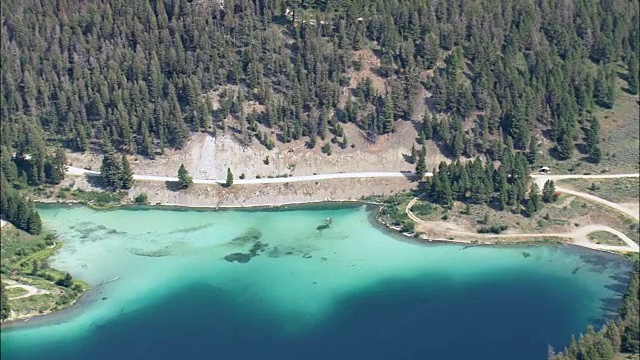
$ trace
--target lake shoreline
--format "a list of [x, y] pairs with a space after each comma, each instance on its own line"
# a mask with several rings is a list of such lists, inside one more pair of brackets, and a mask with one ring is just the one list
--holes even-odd
[[[495, 242], [486, 242], [458, 239], [430, 239], [417, 236], [413, 233], [403, 232], [398, 228], [381, 220], [378, 215], [383, 203], [362, 200], [356, 201], [319, 201], [276, 204], [267, 204], [243, 206], [221, 206], [217, 207], [205, 206], [195, 206], [175, 204], [151, 204], [147, 205], [125, 204], [114, 205], [108, 208], [94, 208], [89, 205], [73, 200], [59, 201], [37, 201], [36, 205], [41, 207], [58, 206], [89, 207], [97, 211], [128, 210], [132, 211], [155, 209], [174, 211], [200, 211], [204, 212], [215, 211], [244, 211], [248, 212], [265, 211], [285, 211], [338, 209], [365, 206], [371, 210], [368, 217], [370, 225], [399, 241], [421, 246], [438, 245], [456, 245], [464, 248], [482, 246], [507, 247], [517, 247], [526, 248], [532, 246], [554, 245], [559, 246], [568, 246], [611, 254], [621, 257], [625, 257], [617, 252], [592, 249], [564, 241], [556, 242], [545, 240], [535, 240]], [[78, 310], [78, 304], [91, 297], [92, 289], [88, 289], [70, 305], [64, 308], [40, 314], [39, 313], [15, 319], [3, 321], [0, 325], [0, 329], [19, 328], [30, 325], [37, 326], [33, 323], [25, 324], [30, 320], [36, 318], [45, 318], [49, 319], [56, 315], [73, 310]]]
[[[492, 298], [477, 309], [489, 307], [513, 321], [521, 321], [503, 312], [503, 302], [520, 299], [534, 303], [541, 312], [546, 311], [544, 303], [520, 296], [522, 290], [544, 299], [557, 294], [561, 307], [555, 310], [560, 314], [570, 311], [572, 315], [564, 321], [558, 316], [548, 317], [543, 322], [558, 324], [563, 330], [539, 343], [565, 344], [569, 335], [583, 329], [591, 321], [601, 326], [617, 308], [618, 290], [626, 285], [627, 262], [619, 257], [566, 246], [507, 245], [492, 247], [422, 241], [398, 233], [376, 222], [376, 206], [332, 203], [302, 207], [326, 210], [245, 212], [241, 211], [212, 212], [166, 211], [159, 207], [120, 209], [109, 212], [74, 206], [38, 207], [47, 231], [56, 232], [65, 245], [50, 261], [52, 267], [66, 270], [91, 284], [92, 289], [70, 308], [26, 321], [9, 322], [2, 329], [7, 345], [3, 354], [43, 354], [33, 359], [45, 359], [50, 347], [58, 347], [60, 352], [88, 351], [105, 334], [118, 337], [123, 329], [158, 329], [157, 324], [175, 324], [174, 319], [185, 316], [219, 323], [224, 334], [225, 314], [246, 314], [256, 326], [288, 338], [293, 331], [315, 337], [318, 324], [344, 319], [347, 327], [358, 324], [360, 320], [342, 316], [367, 303], [373, 309], [390, 301], [411, 318], [428, 312], [441, 315], [444, 322], [460, 310], [447, 297], [458, 298], [455, 291], [491, 294]], [[246, 253], [257, 240], [264, 245], [265, 251], [246, 263], [225, 261], [225, 256], [234, 253]], [[470, 316], [477, 316], [478, 324], [484, 323], [482, 311], [466, 309]], [[196, 340], [205, 350], [214, 333], [206, 333], [205, 341]], [[317, 230], [328, 218], [332, 219], [329, 228]], [[114, 343], [128, 342], [132, 337], [128, 334]], [[123, 279], [109, 285], [99, 286], [118, 277]], [[402, 325], [404, 316], [391, 314]], [[344, 208], [339, 210], [327, 210], [326, 206]], [[542, 289], [532, 288], [529, 284], [540, 284]], [[222, 307], [228, 299], [231, 309]], [[415, 309], [405, 307], [418, 303]], [[162, 252], [159, 256], [144, 255]]]
[[[123, 209], [128, 210], [138, 210], [155, 209], [179, 211], [244, 211], [248, 212], [263, 211], [283, 211], [336, 209], [363, 206], [376, 208], [372, 214], [370, 224], [391, 234], [397, 235], [401, 239], [413, 239], [412, 243], [419, 244], [454, 244], [470, 246], [489, 246], [504, 245], [508, 246], [557, 244], [567, 246], [574, 246], [625, 257], [621, 253], [609, 250], [595, 249], [569, 242], [566, 237], [564, 240], [534, 239], [528, 239], [512, 241], [506, 240], [491, 241], [439, 238], [427, 238], [412, 232], [402, 232], [400, 228], [387, 223], [379, 218], [378, 213], [384, 204], [380, 202], [361, 200], [328, 200], [257, 204], [241, 206], [227, 205], [222, 205], [215, 207], [204, 205], [164, 204], [148, 204], [140, 205], [131, 203], [112, 205], [106, 208], [94, 207], [76, 200], [64, 200], [50, 201], [36, 200], [37, 206], [57, 206], [65, 204], [71, 206], [86, 206], [98, 211], [106, 211]], [[484, 235], [478, 234], [479, 239]]]

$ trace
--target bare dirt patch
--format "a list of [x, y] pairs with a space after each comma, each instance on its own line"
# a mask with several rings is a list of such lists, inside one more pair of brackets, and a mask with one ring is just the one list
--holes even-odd
[[[298, 203], [332, 201], [356, 201], [371, 194], [389, 195], [415, 187], [415, 183], [405, 178], [359, 178], [355, 179], [336, 179], [316, 181], [270, 184], [242, 185], [233, 185], [230, 189], [219, 185], [210, 185], [196, 184], [184, 191], [174, 191], [168, 190], [168, 184], [162, 182], [136, 181], [124, 200], [123, 203], [133, 203], [136, 196], [142, 193], [147, 194], [149, 203], [154, 204], [171, 205], [195, 207], [231, 207], [274, 206]], [[58, 185], [58, 189], [69, 187], [74, 189], [101, 191], [94, 187], [83, 177], [72, 177], [64, 180], [62, 184]], [[41, 201], [57, 202], [56, 191], [37, 199]]]
[[[307, 149], [304, 139], [285, 144], [280, 144], [271, 151], [254, 141], [251, 146], [244, 146], [236, 140], [231, 132], [221, 132], [215, 137], [205, 133], [194, 133], [182, 150], [167, 150], [165, 154], [152, 159], [141, 156], [127, 156], [136, 175], [176, 176], [180, 164], [184, 163], [191, 176], [200, 179], [222, 179], [226, 177], [227, 168], [231, 168], [237, 179], [243, 172], [248, 179], [288, 174], [297, 175], [307, 175], [329, 173], [378, 171], [414, 171], [414, 166], [407, 161], [418, 133], [410, 121], [397, 121], [395, 133], [379, 136], [376, 143], [368, 142], [360, 129], [353, 124], [342, 124], [349, 143], [345, 150], [332, 143], [332, 156], [324, 155], [320, 149], [324, 142], [320, 141], [314, 149]], [[87, 152], [83, 154], [77, 153], [67, 153], [70, 165], [99, 171], [103, 154]], [[447, 159], [442, 156], [433, 142], [429, 141], [427, 145], [427, 164], [429, 169], [435, 167], [439, 162]]]

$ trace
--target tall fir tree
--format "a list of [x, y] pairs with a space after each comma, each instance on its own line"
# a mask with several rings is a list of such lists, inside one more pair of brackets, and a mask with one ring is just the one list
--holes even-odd
[[191, 176], [189, 174], [184, 165], [185, 164], [181, 164], [178, 170], [178, 184], [180, 189], [186, 189], [192, 185], [193, 184], [193, 180]]
[[123, 154], [121, 159], [122, 187], [124, 189], [129, 189], [132, 187], [133, 183], [133, 173], [129, 162], [126, 156]]

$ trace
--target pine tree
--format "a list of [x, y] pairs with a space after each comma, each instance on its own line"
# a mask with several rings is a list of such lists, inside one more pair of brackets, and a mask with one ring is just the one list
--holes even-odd
[[553, 180], [547, 180], [544, 185], [543, 187], [542, 196], [542, 200], [546, 203], [555, 202], [557, 199], [555, 184]]
[[598, 72], [595, 84], [594, 91], [594, 99], [598, 105], [604, 108], [611, 109], [613, 106], [615, 98], [615, 75], [610, 67], [606, 66], [601, 68]]
[[453, 154], [455, 158], [459, 158], [462, 153], [464, 149], [464, 143], [463, 136], [460, 131], [456, 131], [455, 135], [454, 135], [452, 144], [451, 145], [451, 149]]
[[66, 273], [64, 277], [56, 281], [56, 285], [69, 288], [70, 287], [71, 287], [73, 283], [72, 280], [72, 276], [68, 273]]
[[122, 178], [121, 180], [123, 189], [130, 189], [133, 183], [133, 173], [131, 169], [130, 165], [126, 156], [123, 153], [121, 160], [121, 170]]
[[187, 189], [189, 187], [193, 184], [193, 180], [191, 176], [188, 173], [184, 165], [185, 164], [181, 164], [178, 171], [178, 180], [179, 188], [183, 189]]
[[424, 136], [425, 139], [428, 140], [432, 139], [433, 135], [433, 127], [432, 123], [431, 116], [428, 111], [426, 109], [423, 119], [421, 136]]
[[38, 212], [32, 207], [32, 208], [29, 213], [27, 221], [27, 225], [25, 230], [31, 234], [36, 235], [40, 234], [40, 233], [42, 229], [42, 224], [41, 219]]
[[575, 149], [574, 146], [573, 140], [570, 134], [565, 133], [560, 137], [559, 141], [556, 146], [558, 153], [562, 159], [566, 160], [571, 158]]
[[592, 117], [590, 123], [590, 127], [588, 131], [587, 132], [587, 146], [589, 151], [591, 151], [591, 149], [599, 144], [600, 123], [596, 117]]
[[390, 133], [394, 131], [394, 116], [393, 105], [390, 94], [384, 99], [383, 126], [383, 133]]
[[532, 209], [534, 213], [535, 212], [541, 209], [541, 205], [540, 190], [538, 186], [535, 182], [533, 182], [530, 189], [529, 196], [529, 201], [532, 205]]
[[115, 154], [113, 151], [109, 151], [104, 154], [100, 171], [100, 175], [104, 186], [112, 190], [114, 190], [122, 188], [122, 174], [121, 163], [116, 160]]
[[227, 170], [227, 175], [225, 185], [227, 187], [231, 187], [233, 184], [233, 175], [229, 167]]
[[537, 161], [538, 151], [538, 147], [537, 140], [534, 135], [533, 137], [532, 135], [530, 142], [529, 147], [527, 154], [527, 159], [529, 163], [533, 165]]
[[596, 117], [592, 117], [589, 130], [587, 132], [587, 147], [589, 154], [589, 158], [591, 162], [596, 163], [600, 163], [602, 155], [599, 145], [599, 139], [600, 123]]
[[411, 152], [409, 161], [411, 164], [415, 164], [417, 160], [417, 152], [415, 146], [415, 144], [412, 144]]
[[602, 152], [599, 146], [596, 145], [591, 149], [589, 153], [589, 157], [590, 161], [596, 164], [600, 163], [602, 159]]
[[45, 173], [46, 181], [51, 184], [59, 184], [64, 178], [67, 168], [67, 162], [66, 155], [63, 149], [57, 149], [55, 153], [54, 157], [49, 157], [45, 162]]

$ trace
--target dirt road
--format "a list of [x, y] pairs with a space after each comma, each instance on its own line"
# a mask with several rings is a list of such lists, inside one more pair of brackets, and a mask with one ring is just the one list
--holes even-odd
[[[628, 252], [640, 252], [640, 246], [621, 232], [608, 226], [602, 225], [586, 225], [578, 228], [571, 232], [565, 233], [547, 233], [533, 234], [527, 233], [497, 234], [493, 235], [487, 234], [481, 234], [455, 230], [449, 230], [450, 233], [465, 236], [490, 239], [501, 238], [521, 238], [525, 237], [536, 238], [545, 237], [566, 238], [571, 239], [573, 244], [597, 250]], [[627, 244], [622, 246], [598, 244], [593, 243], [589, 240], [588, 235], [597, 231], [605, 231], [614, 234]], [[416, 216], [411, 211], [411, 207], [420, 199], [417, 197], [410, 201], [405, 210], [409, 218], [415, 222], [421, 224], [429, 226], [428, 222], [422, 220]], [[447, 241], [447, 239], [436, 239], [438, 240]]]
[[[546, 181], [551, 180], [556, 181], [570, 179], [605, 179], [626, 178], [639, 177], [640, 174], [609, 174], [587, 175], [540, 175], [536, 174], [530, 175], [534, 180], [540, 189], [542, 189]], [[558, 192], [569, 194], [581, 197], [605, 205], [625, 214], [626, 215], [631, 217], [636, 220], [640, 220], [640, 214], [636, 210], [623, 205], [612, 202], [590, 194], [569, 189], [559, 186], [556, 182], [555, 187]]]
[[[410, 172], [352, 172], [348, 173], [344, 173], [324, 174], [286, 177], [278, 178], [242, 179], [234, 179], [234, 184], [266, 184], [324, 180], [333, 179], [358, 178], [362, 178], [415, 177], [414, 173]], [[134, 180], [151, 181], [178, 181], [178, 177], [170, 177], [147, 175], [133, 175]], [[67, 175], [77, 175], [98, 176], [99, 172], [87, 170], [75, 167], [69, 167], [67, 171]], [[223, 184], [227, 181], [224, 179], [193, 179], [193, 183], [198, 184]], [[425, 176], [432, 176], [432, 173], [426, 173]]]
[[36, 295], [49, 293], [47, 290], [39, 289], [30, 285], [20, 284], [13, 280], [9, 279], [6, 279], [2, 281], [9, 285], [5, 287], [5, 289], [18, 288], [26, 289], [27, 293], [16, 297], [8, 298], [11, 300], [21, 299], [30, 297]]

